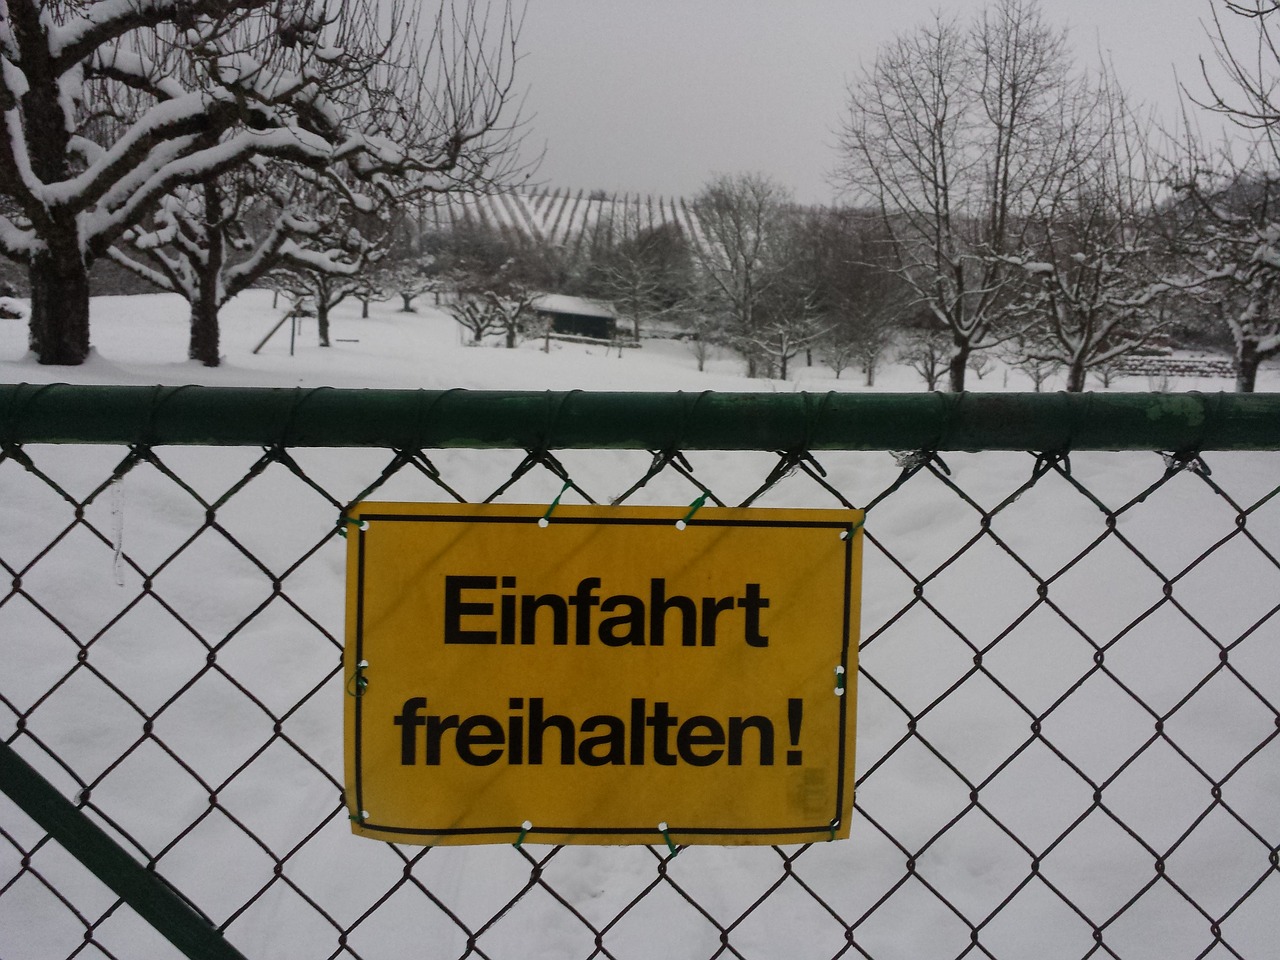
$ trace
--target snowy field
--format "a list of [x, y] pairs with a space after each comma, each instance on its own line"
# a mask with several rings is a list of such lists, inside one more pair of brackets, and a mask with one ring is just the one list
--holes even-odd
[[[46, 382], [152, 384], [206, 384], [230, 386], [333, 386], [338, 387], [647, 390], [864, 390], [858, 369], [845, 370], [838, 380], [825, 366], [804, 367], [802, 357], [792, 362], [793, 373], [786, 382], [744, 379], [741, 360], [727, 350], [717, 350], [702, 374], [686, 344], [667, 340], [645, 341], [642, 349], [623, 351], [552, 341], [550, 354], [543, 354], [541, 341], [529, 341], [517, 350], [464, 348], [460, 328], [442, 312], [423, 306], [418, 314], [400, 313], [393, 304], [372, 304], [370, 319], [361, 321], [359, 303], [345, 301], [334, 310], [333, 347], [318, 348], [314, 320], [307, 320], [290, 357], [288, 327], [281, 328], [256, 356], [251, 351], [279, 320], [284, 308], [272, 309], [272, 294], [251, 290], [223, 309], [222, 366], [211, 370], [187, 359], [186, 303], [175, 294], [95, 298], [92, 325], [93, 357], [82, 367], [40, 367], [28, 356], [26, 321], [0, 319], [0, 382]], [[1030, 391], [1033, 383], [1024, 373], [995, 361], [981, 379], [970, 373], [969, 389], [976, 391]], [[1114, 389], [1145, 391], [1165, 386], [1171, 390], [1224, 390], [1233, 385], [1226, 379], [1184, 377], [1157, 384], [1146, 376], [1120, 378]], [[921, 377], [905, 366], [890, 363], [877, 373], [875, 390], [882, 392], [922, 391]], [[1280, 390], [1280, 367], [1272, 363], [1259, 370], [1258, 390]], [[1061, 389], [1060, 376], [1045, 383], [1044, 390]]]
[[[11, 457], [0, 459], [0, 562], [15, 588], [0, 595], [0, 734], [70, 797], [90, 783], [89, 806], [126, 835], [251, 958], [713, 958], [869, 957], [884, 960], [990, 956], [1000, 960], [1274, 958], [1280, 938], [1280, 564], [1280, 454], [1207, 454], [1210, 477], [1185, 469], [1160, 484], [1166, 465], [1156, 454], [1079, 454], [1023, 491], [1036, 462], [1024, 454], [945, 455], [947, 471], [920, 471], [871, 510], [867, 521], [857, 762], [860, 784], [851, 840], [800, 848], [652, 848], [438, 847], [405, 870], [415, 851], [352, 838], [339, 797], [343, 680], [336, 667], [342, 625], [344, 554], [331, 501], [277, 462], [218, 504], [216, 525], [206, 526], [206, 506], [236, 488], [262, 450], [167, 448], [105, 487], [125, 449], [28, 446], [32, 464], [85, 506], [82, 524], [67, 501]], [[746, 381], [732, 356], [716, 357], [702, 374], [684, 345], [658, 340], [624, 352], [552, 342], [551, 352], [464, 347], [455, 324], [435, 310], [406, 315], [383, 303], [362, 321], [356, 303], [339, 306], [328, 350], [306, 325], [291, 357], [283, 328], [256, 356], [250, 352], [276, 321], [269, 294], [251, 293], [225, 310], [221, 369], [185, 362], [185, 305], [168, 295], [95, 300], [93, 358], [81, 368], [41, 368], [27, 355], [25, 324], [0, 320], [0, 382], [617, 390], [861, 390], [859, 373], [800, 367], [790, 382]], [[177, 957], [51, 842], [0, 797], [0, 959]], [[293, 451], [299, 469], [340, 502], [356, 495], [388, 464], [388, 451]], [[522, 451], [429, 451], [443, 478], [469, 500], [486, 497], [522, 459]], [[693, 472], [729, 504], [749, 496], [776, 462], [771, 453], [690, 452]], [[858, 506], [890, 488], [902, 470], [888, 452], [822, 455], [828, 482]], [[648, 454], [571, 452], [560, 459], [595, 500], [609, 501], [645, 472]], [[800, 473], [769, 491], [761, 505], [835, 507], [834, 496]], [[402, 471], [377, 498], [441, 500], [446, 497], [421, 471]], [[687, 505], [698, 490], [668, 471], [631, 502]], [[522, 478], [501, 499], [548, 504], [562, 483], [544, 470]], [[1030, 389], [1020, 374], [998, 368], [971, 384], [975, 390]], [[892, 365], [878, 375], [878, 391], [919, 391], [915, 373]], [[1226, 389], [1228, 381], [1186, 381], [1173, 389]], [[1280, 389], [1275, 368], [1261, 372], [1259, 389]], [[94, 926], [91, 941], [62, 897]], [[1130, 378], [1119, 389], [1148, 390], [1146, 379]]]

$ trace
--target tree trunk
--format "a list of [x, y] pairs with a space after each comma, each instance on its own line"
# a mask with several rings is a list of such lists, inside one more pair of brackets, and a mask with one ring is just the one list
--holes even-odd
[[875, 384], [875, 380], [876, 364], [872, 361], [865, 362], [865, 385], [872, 388]]
[[363, 319], [369, 319], [369, 312], [370, 302], [369, 298], [360, 298], [362, 306], [361, 317]]
[[39, 363], [54, 365], [78, 365], [84, 362], [89, 352], [89, 283], [88, 268], [81, 257], [73, 227], [68, 236], [49, 237], [49, 248], [36, 254], [29, 266], [31, 293], [31, 312], [29, 324], [29, 344]]
[[965, 388], [966, 373], [969, 358], [972, 351], [970, 345], [966, 342], [956, 344], [956, 351], [948, 363], [948, 369], [949, 391], [954, 392], [963, 392]]
[[[46, 207], [47, 220], [39, 231], [46, 247], [33, 255], [28, 265], [31, 293], [29, 344], [41, 364], [80, 365], [89, 354], [89, 288], [88, 265], [81, 251], [75, 215], [62, 206]], [[64, 110], [67, 104], [48, 45], [53, 28], [44, 4], [21, 3], [4, 9], [18, 33], [30, 38], [22, 47], [27, 88], [21, 95], [23, 112], [28, 119], [26, 160], [36, 178], [46, 184], [59, 184], [71, 177], [68, 149], [73, 125]], [[6, 109], [13, 107], [11, 92]]]
[[1254, 393], [1257, 370], [1262, 358], [1256, 348], [1256, 343], [1251, 340], [1239, 340], [1237, 346], [1235, 359], [1236, 373], [1235, 391], [1243, 393]]
[[1068, 368], [1066, 387], [1066, 392], [1084, 392], [1087, 370], [1082, 360], [1077, 359], [1072, 361]]
[[207, 243], [205, 262], [195, 264], [198, 271], [196, 297], [191, 304], [190, 335], [188, 357], [208, 367], [217, 367], [220, 362], [219, 352], [220, 344], [218, 289], [224, 264], [223, 234], [221, 224], [223, 218], [222, 199], [215, 180], [204, 183], [205, 220], [204, 233]]
[[198, 361], [208, 367], [217, 367], [220, 362], [219, 350], [220, 346], [219, 313], [218, 306], [215, 298], [206, 294], [202, 288], [200, 295], [191, 304], [189, 352], [189, 358]]
[[320, 347], [330, 347], [329, 328], [329, 304], [326, 297], [316, 296], [316, 312]]
[[403, 306], [400, 312], [410, 313], [415, 312], [412, 307], [412, 302], [415, 298], [417, 294], [412, 294], [400, 293], [403, 302]]

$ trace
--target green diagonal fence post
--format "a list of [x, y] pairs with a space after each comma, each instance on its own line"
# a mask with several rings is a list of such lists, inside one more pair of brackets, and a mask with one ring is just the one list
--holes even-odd
[[52, 837], [155, 929], [191, 960], [246, 960], [209, 921], [198, 913], [155, 874], [140, 865], [108, 835], [16, 753], [10, 745], [0, 741], [0, 790]]

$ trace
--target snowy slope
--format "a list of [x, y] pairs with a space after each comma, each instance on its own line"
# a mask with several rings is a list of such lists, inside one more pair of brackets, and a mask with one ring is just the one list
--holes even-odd
[[573, 261], [599, 244], [607, 244], [667, 225], [673, 226], [690, 242], [697, 244], [703, 241], [703, 233], [693, 208], [683, 198], [628, 194], [605, 197], [564, 190], [451, 196], [434, 211], [441, 222], [450, 226], [470, 222], [539, 244], [560, 249]]
[[[1086, 957], [1101, 942], [1123, 958], [1230, 957], [1214, 929], [1239, 957], [1267, 960], [1280, 933], [1280, 875], [1268, 859], [1280, 839], [1280, 752], [1274, 706], [1280, 702], [1280, 505], [1277, 454], [1210, 455], [1211, 480], [1247, 511], [1247, 520], [1199, 474], [1182, 470], [1134, 504], [1166, 471], [1157, 455], [1080, 454], [1021, 493], [1035, 462], [1024, 454], [947, 455], [947, 472], [921, 472], [873, 509], [868, 519], [857, 769], [864, 777], [852, 840], [804, 849], [687, 848], [664, 866], [665, 848], [481, 847], [431, 850], [405, 879], [404, 860], [388, 846], [352, 838], [339, 799], [342, 679], [335, 671], [342, 622], [344, 557], [332, 502], [278, 461], [238, 488], [262, 450], [165, 449], [95, 495], [127, 452], [117, 448], [31, 447], [33, 464], [88, 507], [80, 525], [69, 502], [11, 458], [0, 463], [0, 559], [22, 584], [0, 602], [0, 733], [71, 796], [79, 787], [30, 740], [45, 744], [93, 788], [89, 802], [160, 861], [160, 871], [218, 923], [249, 958], [333, 957], [343, 927], [351, 953], [363, 957], [585, 958], [602, 954], [622, 958], [726, 956], [754, 958], [837, 956], [852, 939], [863, 956], [909, 960], [964, 955], [976, 925], [983, 950], [999, 959]], [[252, 293], [227, 309], [223, 368], [186, 363], [182, 302], [162, 296], [95, 301], [93, 360], [80, 369], [40, 368], [26, 356], [22, 324], [0, 321], [0, 381], [638, 390], [859, 389], [815, 367], [788, 383], [745, 381], [727, 355], [700, 374], [681, 345], [661, 342], [619, 354], [597, 347], [466, 348], [445, 316], [340, 307], [331, 349], [319, 349], [308, 327], [290, 352], [283, 329], [255, 356], [249, 352], [275, 321], [267, 294]], [[19, 863], [41, 834], [3, 798], [0, 805], [0, 958], [70, 957], [84, 941], [84, 930], [41, 877], [96, 922], [114, 901], [51, 843]], [[291, 451], [301, 472], [341, 502], [373, 482], [391, 457], [386, 451]], [[694, 472], [728, 503], [748, 497], [777, 460], [772, 453], [690, 453]], [[431, 453], [445, 480], [469, 500], [488, 496], [522, 458], [521, 451]], [[596, 500], [615, 497], [648, 468], [648, 454], [569, 452], [560, 459]], [[859, 505], [890, 487], [901, 471], [890, 454], [823, 455], [828, 482]], [[102, 921], [93, 936], [114, 957], [174, 956], [123, 908]], [[761, 500], [764, 505], [835, 506], [835, 497], [798, 472]], [[377, 493], [380, 498], [446, 499], [427, 475], [408, 469]], [[698, 492], [689, 481], [666, 472], [633, 502], [688, 504]], [[549, 503], [562, 483], [544, 470], [518, 481], [503, 500]], [[876, 390], [918, 390], [912, 373], [886, 369]], [[218, 507], [215, 528], [185, 486]], [[1234, 644], [1225, 670], [1213, 638]], [[1119, 513], [1113, 532], [1099, 503]], [[81, 666], [76, 644], [94, 638]], [[999, 371], [978, 386], [1004, 387]]]

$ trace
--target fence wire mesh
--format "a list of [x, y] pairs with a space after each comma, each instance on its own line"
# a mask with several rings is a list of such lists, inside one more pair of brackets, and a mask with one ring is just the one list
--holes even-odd
[[[0, 735], [251, 958], [827, 958], [1273, 958], [1280, 923], [1280, 453], [1106, 454], [481, 450], [129, 447], [5, 443], [0, 457]], [[573, 502], [868, 507], [859, 674], [857, 788], [851, 841], [793, 847], [406, 847], [351, 838], [341, 791], [343, 510], [360, 499], [546, 502]], [[8, 800], [0, 795], [0, 957], [166, 957], [178, 954]]]

